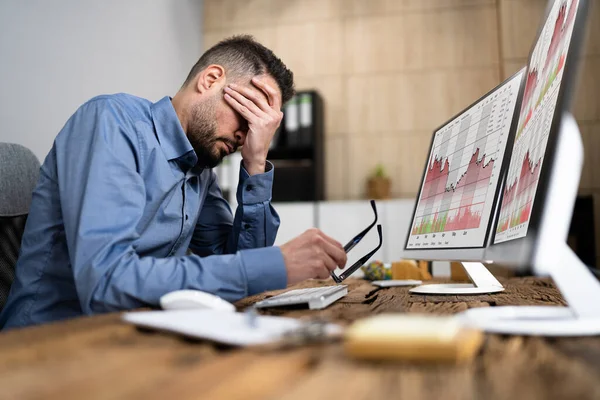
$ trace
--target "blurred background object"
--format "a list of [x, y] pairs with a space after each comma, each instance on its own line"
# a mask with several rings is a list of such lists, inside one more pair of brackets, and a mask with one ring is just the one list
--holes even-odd
[[391, 196], [391, 181], [387, 174], [383, 165], [379, 163], [375, 168], [373, 173], [367, 180], [367, 197], [373, 199], [389, 199]]
[[324, 187], [324, 114], [322, 96], [316, 91], [298, 90], [295, 96], [283, 108], [284, 118], [277, 133], [277, 141], [271, 147], [268, 157], [275, 167], [275, 179], [276, 183], [273, 188], [273, 201], [279, 202], [300, 201], [320, 201], [325, 200]]

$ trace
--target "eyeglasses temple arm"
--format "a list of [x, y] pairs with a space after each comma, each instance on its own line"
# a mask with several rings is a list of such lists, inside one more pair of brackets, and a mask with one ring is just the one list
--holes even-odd
[[347, 243], [344, 247], [345, 252], [347, 253], [354, 248], [366, 233], [377, 223], [378, 219], [378, 215], [375, 200], [370, 200], [370, 203], [374, 213], [375, 218], [373, 222], [366, 228]]
[[383, 242], [382, 231], [382, 226], [377, 224], [377, 228], [379, 237], [379, 243], [377, 247], [366, 255], [360, 259], [338, 276], [336, 276], [332, 270], [331, 274], [330, 274], [332, 278], [336, 283], [340, 283], [353, 273], [359, 268], [381, 248]]

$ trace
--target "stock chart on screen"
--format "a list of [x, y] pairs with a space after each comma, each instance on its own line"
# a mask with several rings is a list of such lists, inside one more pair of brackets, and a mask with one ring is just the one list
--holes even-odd
[[539, 179], [563, 74], [563, 70], [568, 51], [578, 4], [578, 0], [557, 0], [552, 7], [532, 53], [528, 70], [515, 140], [513, 147], [507, 178], [502, 197], [501, 206], [494, 242], [498, 243], [526, 236]]
[[502, 160], [504, 155], [521, 83], [524, 71], [521, 71], [468, 109], [435, 132], [432, 145], [406, 247], [407, 249], [480, 247], [484, 245], [497, 190]]

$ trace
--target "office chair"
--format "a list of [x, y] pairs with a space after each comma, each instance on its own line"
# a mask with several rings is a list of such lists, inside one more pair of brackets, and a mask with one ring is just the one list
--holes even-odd
[[20, 145], [0, 142], [0, 311], [4, 306], [15, 275], [15, 267], [30, 206], [32, 194], [39, 176], [40, 163], [34, 154], [28, 149]]

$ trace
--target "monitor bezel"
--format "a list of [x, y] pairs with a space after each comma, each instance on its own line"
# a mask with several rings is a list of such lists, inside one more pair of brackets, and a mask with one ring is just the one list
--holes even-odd
[[[502, 191], [497, 205], [496, 216], [489, 245], [485, 253], [485, 259], [522, 272], [530, 272], [541, 231], [541, 223], [546, 201], [545, 197], [553, 171], [553, 163], [556, 153], [562, 119], [565, 112], [570, 110], [577, 83], [579, 60], [584, 44], [585, 33], [588, 4], [587, 0], [578, 0], [578, 7], [566, 61], [563, 70], [563, 76], [549, 133], [548, 142], [541, 167], [540, 176], [532, 208], [530, 220], [526, 236], [494, 244], [504, 190], [508, 173], [509, 163], [502, 178]], [[554, 3], [561, 0], [550, 0], [546, 7], [546, 12], [530, 51], [526, 67], [528, 73], [533, 51], [539, 40]]]
[[[508, 167], [508, 163], [512, 150], [512, 146], [508, 147], [513, 141], [515, 129], [514, 129], [519, 120], [515, 118], [516, 112], [520, 107], [526, 74], [526, 67], [524, 66], [463, 109], [434, 129], [431, 138], [426, 161], [423, 171], [418, 192], [414, 204], [407, 235], [404, 245], [403, 252], [412, 257], [417, 257], [422, 255], [431, 260], [446, 260], [477, 261], [482, 260], [485, 254], [485, 249], [489, 245], [491, 229], [496, 213], [497, 206], [499, 199], [502, 180], [505, 171]], [[483, 244], [479, 246], [457, 247], [449, 247], [437, 248], [433, 247], [423, 248], [407, 248], [419, 200], [423, 189], [423, 185], [429, 165], [432, 149], [435, 139], [436, 133], [460, 116], [467, 112], [484, 99], [492, 95], [501, 88], [519, 75], [522, 74], [519, 84], [517, 98], [509, 132], [506, 142], [506, 147], [499, 172], [498, 183], [494, 195], [490, 218], [487, 225]]]

